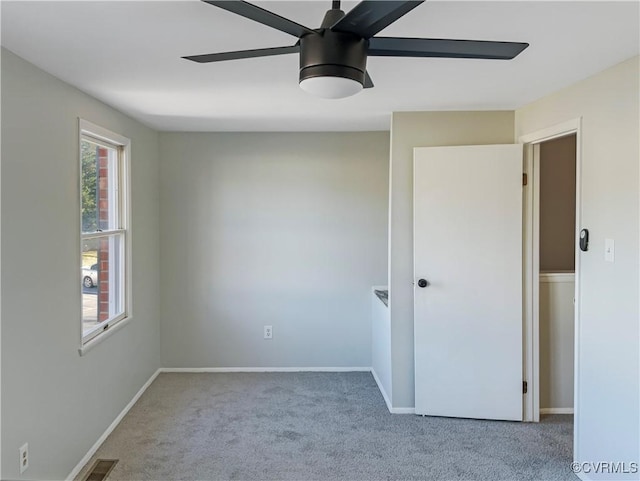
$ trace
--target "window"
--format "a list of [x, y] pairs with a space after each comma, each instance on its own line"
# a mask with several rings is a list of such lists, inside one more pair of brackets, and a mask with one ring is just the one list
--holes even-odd
[[129, 254], [128, 197], [127, 180], [129, 140], [82, 120], [80, 124], [80, 173], [81, 236], [82, 342], [83, 346], [109, 330], [129, 316]]

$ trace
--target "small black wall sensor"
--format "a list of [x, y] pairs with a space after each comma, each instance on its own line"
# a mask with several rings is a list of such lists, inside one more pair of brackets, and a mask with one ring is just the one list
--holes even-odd
[[580, 233], [579, 244], [581, 250], [586, 252], [588, 249], [589, 237], [589, 233], [588, 229], [582, 229]]

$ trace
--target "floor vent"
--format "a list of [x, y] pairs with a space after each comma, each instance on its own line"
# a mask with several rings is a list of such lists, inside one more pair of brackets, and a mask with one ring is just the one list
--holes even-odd
[[115, 466], [119, 460], [105, 459], [98, 459], [93, 466], [87, 475], [83, 479], [83, 481], [101, 481], [105, 480]]

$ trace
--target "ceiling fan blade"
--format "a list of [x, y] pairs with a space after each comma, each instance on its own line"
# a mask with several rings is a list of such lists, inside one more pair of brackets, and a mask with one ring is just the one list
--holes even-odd
[[374, 85], [368, 71], [365, 71], [365, 77], [364, 81], [363, 88], [368, 89], [368, 88], [372, 88], [375, 86]]
[[299, 46], [298, 44], [288, 47], [279, 47], [227, 52], [189, 56], [181, 57], [185, 59], [200, 63], [205, 63], [229, 60], [242, 59], [258, 57], [262, 57], [299, 52]]
[[368, 56], [422, 57], [497, 59], [509, 60], [516, 56], [529, 46], [529, 43], [467, 40], [439, 39], [413, 38], [384, 37], [369, 38]]
[[425, 1], [423, 0], [400, 1], [396, 0], [363, 0], [351, 10], [341, 19], [330, 28], [334, 31], [352, 33], [364, 38], [370, 38], [383, 29]]
[[204, 2], [268, 26], [299, 38], [304, 35], [313, 33], [313, 30], [299, 24], [276, 14], [247, 2], [239, 0], [202, 0]]

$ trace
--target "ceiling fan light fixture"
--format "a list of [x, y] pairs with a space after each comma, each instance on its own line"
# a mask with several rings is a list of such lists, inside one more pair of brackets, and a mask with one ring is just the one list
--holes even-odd
[[332, 8], [326, 12], [320, 28], [311, 29], [244, 0], [202, 0], [209, 4], [288, 34], [299, 39], [295, 45], [188, 56], [183, 58], [200, 63], [205, 63], [294, 53], [299, 53], [299, 84], [302, 89], [315, 96], [332, 99], [344, 98], [375, 86], [366, 68], [367, 57], [433, 57], [440, 58], [509, 60], [520, 54], [529, 44], [524, 42], [394, 37], [379, 37], [375, 35], [424, 2], [426, 0], [362, 0], [346, 14], [340, 8], [340, 0], [332, 0]]
[[[299, 82], [302, 89], [315, 96], [330, 99], [336, 99], [348, 97], [356, 94], [363, 89], [365, 79], [367, 44], [366, 40], [355, 35], [332, 31], [326, 28], [313, 35], [306, 35], [300, 39], [300, 63]], [[330, 10], [327, 15], [334, 13], [340, 13], [339, 18], [344, 15], [342, 11]]]
[[308, 78], [302, 79], [299, 85], [305, 91], [317, 97], [332, 99], [336, 99], [345, 98], [359, 93], [363, 88], [363, 84], [350, 78], [335, 76], [317, 76]]

